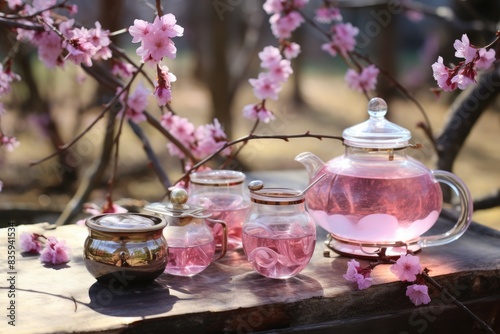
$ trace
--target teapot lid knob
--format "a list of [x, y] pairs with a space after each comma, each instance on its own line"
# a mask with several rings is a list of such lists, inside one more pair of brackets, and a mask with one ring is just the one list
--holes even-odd
[[380, 119], [380, 118], [384, 118], [387, 112], [388, 107], [386, 101], [381, 98], [375, 97], [370, 100], [368, 104], [368, 112], [370, 116], [370, 117]]

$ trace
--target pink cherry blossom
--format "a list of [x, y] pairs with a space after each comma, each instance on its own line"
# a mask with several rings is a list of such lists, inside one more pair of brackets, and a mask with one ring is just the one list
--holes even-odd
[[49, 68], [53, 68], [58, 65], [63, 65], [63, 60], [61, 56], [63, 49], [61, 37], [58, 36], [55, 32], [51, 31], [46, 31], [34, 35], [33, 43], [38, 46], [38, 56], [41, 61]]
[[90, 37], [89, 31], [85, 28], [76, 28], [72, 30], [73, 37], [64, 44], [68, 52], [66, 59], [68, 59], [77, 65], [82, 64], [86, 66], [92, 66], [92, 57], [96, 53], [97, 49], [90, 41]]
[[288, 78], [293, 72], [290, 60], [284, 59], [277, 63], [270, 66], [269, 68], [269, 72], [268, 73], [271, 78], [279, 82], [286, 82]]
[[284, 9], [282, 0], [266, 0], [263, 6], [264, 11], [268, 14], [273, 14], [281, 12]]
[[333, 22], [331, 21], [336, 21], [341, 22], [342, 20], [343, 19], [339, 9], [337, 7], [329, 6], [322, 6], [316, 10], [315, 17], [316, 20], [321, 23], [325, 23], [327, 24]]
[[290, 60], [297, 57], [300, 54], [301, 50], [300, 45], [294, 42], [290, 42], [292, 43], [288, 43], [284, 46], [283, 53], [285, 57], [285, 58]]
[[332, 30], [333, 34], [332, 42], [333, 42], [340, 53], [344, 55], [349, 51], [353, 51], [355, 47], [356, 43], [355, 37], [359, 34], [359, 28], [355, 27], [350, 23], [341, 23], [333, 26]]
[[4, 68], [3, 64], [0, 61], [0, 97], [9, 93], [10, 93], [11, 89], [11, 84], [13, 81], [20, 80], [20, 76], [11, 71], [11, 69], [9, 65], [8, 65]]
[[151, 61], [157, 63], [163, 59], [163, 57], [167, 57], [172, 59], [176, 57], [177, 50], [174, 43], [171, 39], [167, 38], [161, 33], [155, 33], [146, 35], [143, 40], [143, 46], [139, 55], [139, 47], [138, 50], [138, 55], [142, 56], [142, 61], [145, 62]]
[[[174, 136], [187, 148], [194, 147], [195, 141], [194, 133], [195, 129], [195, 126], [185, 118], [183, 118], [170, 112], [168, 112], [162, 116], [160, 122], [165, 129], [166, 129]], [[175, 145], [172, 143], [167, 143], [167, 148], [172, 156], [176, 156], [180, 158], [185, 158], [185, 154]]]
[[469, 76], [462, 74], [464, 73], [459, 73], [451, 79], [451, 83], [456, 85], [459, 89], [463, 90], [465, 89], [476, 82], [474, 79]]
[[[197, 158], [202, 158], [212, 154], [224, 146], [227, 142], [227, 137], [220, 123], [217, 119], [214, 119], [213, 123], [199, 126], [195, 131], [196, 147], [194, 153]], [[229, 148], [222, 151], [220, 155], [227, 156], [231, 153], [231, 149]]]
[[422, 268], [420, 264], [418, 256], [414, 256], [410, 254], [406, 254], [401, 256], [390, 268], [391, 272], [395, 274], [399, 280], [404, 281], [412, 282], [416, 280], [416, 276], [422, 272]]
[[428, 304], [431, 300], [428, 294], [428, 287], [425, 285], [418, 284], [414, 284], [407, 287], [406, 294], [415, 305], [418, 306], [422, 304]]
[[69, 248], [64, 240], [59, 241], [56, 237], [51, 236], [47, 238], [47, 242], [45, 247], [42, 251], [40, 255], [40, 260], [44, 263], [61, 264], [69, 262], [70, 258], [69, 257], [69, 253], [70, 249]]
[[19, 237], [19, 246], [22, 252], [34, 253], [39, 254], [42, 248], [42, 243], [39, 238], [41, 236], [35, 233], [31, 233], [23, 232]]
[[343, 275], [344, 279], [357, 284], [359, 290], [364, 290], [371, 286], [373, 279], [369, 277], [372, 271], [368, 268], [361, 268], [359, 262], [353, 259], [347, 263], [348, 265], [347, 272]]
[[184, 28], [176, 24], [176, 19], [174, 15], [169, 13], [162, 16], [161, 18], [157, 16], [153, 22], [153, 26], [155, 29], [155, 33], [161, 32], [161, 35], [170, 38], [183, 36]]
[[350, 23], [340, 23], [332, 26], [332, 40], [328, 43], [326, 43], [321, 46], [322, 50], [328, 52], [331, 56], [335, 56], [339, 53], [345, 57], [349, 51], [353, 51], [355, 47], [356, 43], [355, 37], [359, 34], [359, 29], [355, 27]]
[[438, 61], [433, 64], [432, 63], [433, 76], [437, 83], [439, 87], [445, 91], [453, 91], [457, 87], [456, 83], [452, 83], [451, 81], [450, 74], [451, 69], [447, 68], [443, 63], [443, 58], [439, 55], [438, 60]]
[[133, 26], [129, 27], [129, 32], [133, 37], [132, 42], [136, 43], [140, 41], [141, 45], [136, 51], [144, 63], [148, 62], [157, 63], [163, 59], [164, 56], [172, 59], [176, 57], [177, 50], [174, 43], [170, 38], [182, 36], [184, 30], [181, 26], [177, 25], [175, 16], [171, 14], [166, 14], [161, 17], [156, 17], [153, 23], [151, 23], [141, 20], [135, 20]]
[[272, 32], [276, 38], [290, 38], [292, 32], [296, 30], [304, 21], [304, 18], [296, 11], [291, 11], [283, 16], [278, 13], [271, 16], [269, 20], [271, 27]]
[[268, 73], [260, 73], [257, 79], [249, 79], [250, 84], [252, 85], [254, 94], [257, 98], [261, 99], [265, 99], [270, 98], [268, 99], [278, 100], [278, 94], [281, 90], [281, 84], [275, 80], [273, 76]]
[[176, 81], [176, 76], [170, 72], [168, 66], [159, 66], [157, 71], [158, 75], [157, 83], [155, 87], [155, 90], [153, 94], [157, 100], [158, 104], [161, 106], [163, 106], [170, 102], [172, 98], [171, 83]]
[[22, 4], [22, 0], [6, 0], [9, 8], [13, 10], [14, 10], [18, 7], [21, 7], [23, 3]]
[[78, 6], [74, 4], [69, 4], [71, 5], [66, 5], [66, 9], [67, 9], [70, 15], [74, 15], [78, 13]]
[[282, 56], [279, 49], [277, 47], [271, 46], [266, 46], [262, 51], [258, 53], [259, 58], [261, 61], [260, 66], [263, 68], [268, 69], [278, 64], [282, 60]]
[[133, 93], [129, 95], [126, 101], [127, 106], [126, 109], [126, 114], [128, 118], [137, 123], [141, 122], [146, 120], [146, 116], [144, 114], [144, 110], [146, 109], [148, 102], [148, 96], [152, 93], [141, 84], [139, 84], [136, 88]]
[[105, 60], [111, 58], [111, 51], [108, 47], [110, 43], [109, 34], [110, 34], [109, 30], [103, 30], [101, 26], [100, 22], [96, 21], [95, 24], [95, 28], [89, 29], [89, 41], [96, 49], [95, 53], [92, 58], [99, 59], [103, 59]]
[[136, 70], [134, 66], [132, 64], [123, 62], [121, 61], [115, 61], [113, 65], [112, 70], [112, 74], [120, 76], [125, 79], [130, 78]]
[[457, 39], [456, 41], [455, 39], [454, 45], [453, 45], [456, 50], [455, 55], [458, 58], [464, 58], [466, 63], [467, 63], [471, 62], [474, 58], [477, 50], [473, 47], [470, 44], [468, 36], [464, 34], [463, 33], [461, 41]]
[[496, 54], [494, 49], [485, 50], [487, 49], [483, 48], [482, 48], [478, 50], [478, 52], [479, 58], [477, 59], [475, 63], [476, 69], [481, 70], [489, 69], [492, 66], [496, 59]]
[[3, 146], [7, 151], [12, 152], [15, 148], [19, 146], [20, 144], [16, 137], [9, 137], [0, 133], [0, 147]]
[[152, 25], [146, 21], [138, 19], [134, 19], [134, 25], [130, 26], [128, 30], [130, 35], [132, 35], [133, 39], [132, 38], [132, 43], [136, 43], [141, 42], [146, 35], [150, 34], [152, 29], [153, 29]]
[[345, 76], [345, 80], [348, 87], [354, 90], [361, 92], [365, 92], [372, 91], [375, 89], [377, 82], [377, 77], [379, 73], [378, 68], [374, 65], [370, 65], [362, 69], [361, 73], [359, 73], [353, 69], [348, 69]]
[[271, 121], [275, 119], [275, 117], [272, 111], [268, 110], [260, 105], [258, 104], [248, 104], [250, 105], [246, 105], [243, 109], [243, 115], [245, 118], [254, 120], [258, 119], [263, 122], [265, 123], [269, 123]]

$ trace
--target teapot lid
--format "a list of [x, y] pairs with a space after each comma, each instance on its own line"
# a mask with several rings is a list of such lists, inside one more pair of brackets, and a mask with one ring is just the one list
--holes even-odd
[[181, 217], [206, 218], [210, 216], [210, 214], [206, 215], [202, 215], [205, 208], [186, 204], [188, 200], [188, 194], [186, 190], [181, 188], [175, 188], [171, 191], [170, 198], [170, 202], [166, 203], [158, 202], [147, 205], [144, 210], [167, 216], [180, 218]]
[[344, 139], [344, 144], [348, 146], [366, 148], [397, 148], [406, 147], [411, 136], [410, 131], [400, 126], [385, 119], [387, 111], [387, 103], [381, 98], [375, 97], [370, 100], [368, 104], [368, 113], [371, 117], [366, 121], [348, 128], [343, 131], [342, 135]]

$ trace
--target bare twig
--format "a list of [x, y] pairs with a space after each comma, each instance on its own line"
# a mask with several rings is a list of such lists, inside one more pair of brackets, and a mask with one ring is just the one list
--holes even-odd
[[455, 298], [446, 288], [441, 285], [431, 277], [428, 274], [429, 269], [425, 268], [421, 274], [422, 277], [435, 288], [443, 294], [448, 298], [458, 307], [466, 313], [476, 321], [480, 326], [484, 330], [489, 333], [495, 334], [495, 332], [481, 319], [471, 311], [462, 303]]
[[325, 139], [334, 139], [339, 140], [343, 142], [343, 138], [339, 136], [333, 136], [317, 134], [311, 134], [308, 130], [305, 134], [283, 135], [259, 135], [251, 134], [244, 136], [232, 141], [228, 142], [216, 151], [195, 164], [182, 175], [174, 184], [186, 178], [190, 173], [198, 168], [212, 159], [227, 148], [231, 146], [235, 145], [239, 143], [246, 143], [251, 140], [262, 139], [275, 139], [282, 140], [287, 142], [291, 139], [296, 138], [315, 138], [320, 140]]

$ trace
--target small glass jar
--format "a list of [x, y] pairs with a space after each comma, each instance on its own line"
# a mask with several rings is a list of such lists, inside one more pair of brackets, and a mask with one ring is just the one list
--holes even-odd
[[[209, 214], [205, 214], [203, 208], [194, 206], [187, 205], [188, 195], [185, 189], [180, 188], [176, 188], [171, 191], [169, 203], [152, 203], [146, 206], [145, 210], [156, 213], [162, 217], [167, 222], [163, 234], [168, 244], [168, 261], [165, 269], [165, 273], [177, 276], [193, 276], [203, 271], [213, 262], [224, 256], [226, 252], [227, 238], [227, 228], [225, 222], [211, 219]], [[222, 243], [220, 252], [216, 252], [216, 248], [214, 236], [207, 223], [214, 225], [220, 225], [223, 233]]]
[[[241, 248], [241, 230], [243, 222], [249, 211], [251, 206], [250, 200], [244, 188], [245, 173], [228, 170], [210, 170], [192, 173], [190, 176], [189, 197], [188, 204], [198, 206], [205, 208], [205, 213], [210, 213], [212, 219], [225, 221], [228, 228], [228, 250], [232, 250]], [[220, 247], [222, 240], [222, 231], [219, 224], [212, 226], [217, 246]]]
[[316, 229], [314, 221], [305, 209], [305, 195], [298, 190], [286, 188], [263, 188], [262, 182], [254, 181], [249, 184], [252, 208], [243, 225], [242, 237], [243, 247], [248, 260], [256, 271], [265, 277], [282, 279], [295, 276], [306, 267], [313, 255], [316, 242]]

